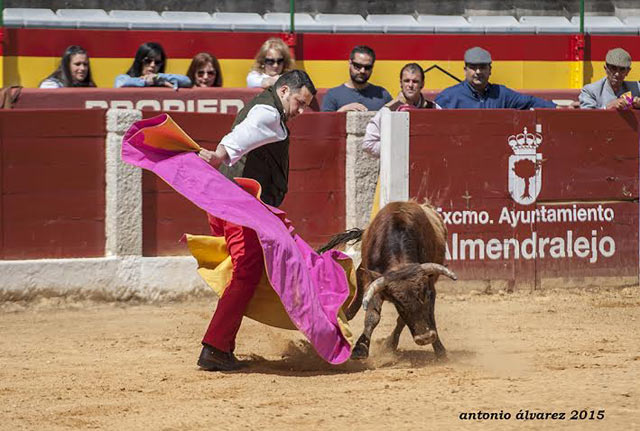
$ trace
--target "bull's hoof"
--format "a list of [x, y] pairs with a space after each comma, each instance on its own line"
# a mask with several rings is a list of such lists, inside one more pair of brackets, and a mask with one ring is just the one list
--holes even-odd
[[357, 343], [353, 350], [351, 355], [351, 359], [360, 360], [367, 359], [369, 354], [369, 347], [366, 345], [362, 343]]
[[384, 346], [386, 350], [393, 351], [397, 351], [398, 346], [399, 342], [399, 337], [395, 337], [392, 335], [387, 338], [386, 338], [384, 342]]
[[442, 344], [438, 338], [433, 344], [434, 352], [437, 359], [442, 360], [446, 360], [447, 358], [447, 353], [445, 348]]

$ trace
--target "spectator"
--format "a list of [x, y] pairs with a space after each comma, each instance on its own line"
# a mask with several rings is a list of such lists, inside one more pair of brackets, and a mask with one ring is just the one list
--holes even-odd
[[381, 113], [386, 110], [399, 111], [414, 109], [441, 109], [437, 104], [429, 100], [425, 99], [421, 92], [424, 86], [425, 75], [422, 67], [416, 63], [408, 63], [400, 70], [400, 81], [401, 91], [395, 99], [389, 102], [377, 112], [367, 125], [365, 135], [363, 141], [363, 149], [376, 157], [379, 157], [380, 151], [380, 123]]
[[629, 53], [621, 48], [616, 48], [609, 51], [606, 56], [604, 69], [606, 74], [604, 78], [583, 87], [579, 96], [580, 107], [588, 109], [615, 109], [619, 110], [628, 109], [629, 107], [640, 108], [640, 89], [637, 81], [624, 81], [631, 69], [631, 57]]
[[294, 61], [291, 56], [289, 49], [282, 39], [278, 38], [271, 38], [264, 42], [256, 55], [252, 69], [246, 77], [248, 88], [267, 88], [273, 85], [283, 73], [287, 72], [293, 69], [294, 65]]
[[219, 63], [216, 57], [208, 53], [203, 52], [194, 56], [187, 72], [187, 76], [192, 82], [194, 87], [222, 87], [222, 75]]
[[330, 89], [323, 98], [322, 111], [335, 111], [339, 112], [352, 111], [377, 111], [392, 99], [392, 98], [386, 89], [369, 83], [368, 81], [371, 77], [375, 61], [375, 52], [369, 46], [355, 46], [350, 54], [349, 67], [350, 80], [340, 86]]
[[62, 57], [58, 68], [40, 83], [39, 88], [85, 87], [97, 87], [92, 79], [91, 74], [88, 54], [81, 46], [73, 45], [66, 48]]
[[168, 87], [176, 89], [179, 87], [191, 87], [191, 81], [185, 75], [171, 74], [164, 73], [166, 65], [166, 55], [161, 45], [153, 42], [148, 42], [141, 45], [137, 51], [132, 65], [126, 73], [117, 76], [115, 82], [115, 87], [140, 87], [153, 86]]
[[492, 68], [491, 66], [492, 60], [489, 52], [479, 47], [475, 47], [466, 51], [464, 55], [465, 67], [465, 81], [444, 90], [436, 97], [435, 102], [443, 108], [458, 109], [488, 109], [505, 108], [520, 109], [543, 108], [556, 108], [555, 103], [532, 96], [519, 93], [501, 85], [488, 83]]

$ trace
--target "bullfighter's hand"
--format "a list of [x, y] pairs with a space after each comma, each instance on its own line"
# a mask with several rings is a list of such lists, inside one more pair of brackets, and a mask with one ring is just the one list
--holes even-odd
[[198, 153], [199, 156], [210, 164], [215, 168], [218, 168], [222, 162], [222, 159], [217, 156], [216, 152], [212, 151], [202, 148]]

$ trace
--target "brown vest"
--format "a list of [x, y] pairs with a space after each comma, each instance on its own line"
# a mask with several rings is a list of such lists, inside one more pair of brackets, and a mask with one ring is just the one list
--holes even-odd
[[283, 201], [288, 189], [289, 157], [289, 131], [284, 121], [285, 116], [283, 106], [273, 86], [269, 88], [254, 98], [238, 113], [233, 124], [233, 128], [245, 119], [249, 112], [254, 106], [259, 104], [272, 106], [276, 108], [280, 114], [281, 120], [287, 134], [284, 140], [264, 145], [251, 151], [231, 167], [221, 165], [220, 170], [224, 175], [231, 179], [236, 176], [240, 176], [257, 180], [262, 186], [261, 201], [273, 206], [279, 206]]

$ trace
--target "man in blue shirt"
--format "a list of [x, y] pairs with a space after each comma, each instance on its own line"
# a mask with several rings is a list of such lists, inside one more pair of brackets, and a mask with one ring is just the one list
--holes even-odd
[[546, 100], [514, 91], [502, 85], [488, 83], [491, 72], [491, 66], [492, 60], [489, 52], [479, 47], [475, 47], [466, 51], [464, 56], [465, 66], [465, 81], [444, 90], [436, 97], [435, 102], [444, 109], [489, 109], [508, 108], [515, 109], [548, 108], [556, 108], [556, 104]]
[[371, 84], [368, 81], [372, 74], [375, 60], [375, 52], [369, 46], [355, 46], [351, 52], [349, 63], [349, 68], [350, 80], [342, 85], [328, 90], [323, 99], [321, 110], [342, 112], [349, 111], [376, 111], [393, 99], [387, 90], [382, 87]]

